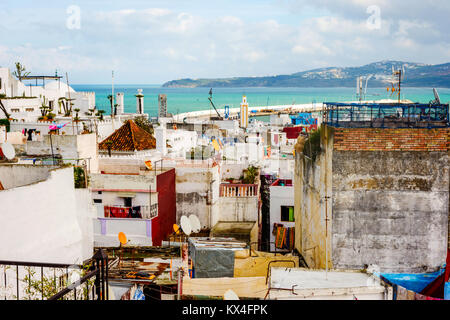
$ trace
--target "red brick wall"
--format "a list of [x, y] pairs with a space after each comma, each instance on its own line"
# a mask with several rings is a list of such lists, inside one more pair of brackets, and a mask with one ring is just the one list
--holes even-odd
[[336, 128], [334, 132], [334, 150], [343, 151], [448, 151], [449, 129], [445, 128], [439, 129], [385, 129], [363, 128]]

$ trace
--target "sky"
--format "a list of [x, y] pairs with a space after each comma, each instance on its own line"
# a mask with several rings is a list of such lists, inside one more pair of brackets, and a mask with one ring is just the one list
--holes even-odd
[[313, 1], [297, 0], [165, 0], [128, 1], [102, 0], [58, 0], [0, 0], [0, 66], [13, 68], [16, 61], [20, 62], [33, 74], [53, 75], [56, 69], [61, 76], [67, 73], [71, 84], [111, 84], [111, 71], [114, 70], [115, 83], [130, 84], [161, 84], [167, 81], [184, 78], [213, 78], [243, 76], [261, 76], [287, 74], [323, 67], [346, 67], [363, 65], [382, 60], [397, 60], [430, 64], [450, 63], [450, 0], [317, 0]]

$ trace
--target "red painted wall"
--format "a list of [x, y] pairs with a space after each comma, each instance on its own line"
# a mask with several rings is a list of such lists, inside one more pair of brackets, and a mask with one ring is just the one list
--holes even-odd
[[158, 208], [158, 216], [152, 220], [152, 240], [154, 246], [160, 246], [164, 239], [173, 232], [173, 226], [176, 222], [176, 205], [175, 174], [175, 169], [172, 169], [157, 175]]

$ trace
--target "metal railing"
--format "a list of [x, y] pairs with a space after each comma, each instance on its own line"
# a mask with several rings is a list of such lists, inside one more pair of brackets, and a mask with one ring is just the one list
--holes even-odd
[[412, 103], [390, 104], [368, 103], [324, 103], [323, 116], [323, 122], [333, 127], [376, 128], [443, 128], [449, 126], [449, 104], [426, 104]]
[[[45, 263], [35, 262], [13, 261], [0, 260], [0, 270], [3, 269], [3, 276], [0, 282], [1, 297], [5, 300], [56, 300], [60, 299], [69, 300], [74, 300], [81, 299], [88, 300], [92, 299], [103, 300], [108, 299], [108, 260], [106, 254], [100, 249], [96, 253], [91, 260], [92, 265], [87, 265], [86, 269], [81, 265], [71, 264]], [[71, 282], [74, 274], [78, 279]]]
[[134, 206], [133, 207], [118, 205], [104, 205], [104, 209], [105, 217], [109, 219], [108, 213], [108, 209], [111, 208], [126, 209], [128, 212], [126, 217], [119, 217], [125, 219], [132, 218], [131, 211], [135, 208], [139, 207], [140, 213], [142, 219], [151, 219], [157, 216], [158, 214], [158, 205], [156, 202], [155, 204]]

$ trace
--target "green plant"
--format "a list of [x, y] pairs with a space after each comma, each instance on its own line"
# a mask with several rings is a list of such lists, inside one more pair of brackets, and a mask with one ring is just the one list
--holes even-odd
[[103, 114], [106, 112], [103, 110], [98, 110], [97, 115], [98, 117], [99, 115], [99, 120], [102, 121], [103, 121], [104, 117]]
[[13, 73], [13, 75], [17, 77], [20, 82], [22, 79], [30, 74], [30, 72], [26, 72], [26, 70], [24, 66], [19, 62], [16, 62], [15, 65], [16, 69]]
[[[23, 299], [28, 300], [33, 300], [48, 299], [66, 287], [70, 285], [73, 280], [69, 278], [70, 275], [63, 269], [53, 269], [53, 275], [39, 274], [31, 267], [25, 267], [27, 274], [22, 280], [26, 285], [24, 290], [26, 295]], [[92, 278], [86, 281], [83, 285], [77, 288], [76, 295], [76, 300], [82, 300], [87, 298], [94, 283], [94, 279]], [[83, 265], [81, 269], [72, 271], [72, 273], [76, 272], [80, 278], [87, 274], [92, 267], [92, 263], [88, 263]], [[70, 294], [66, 294], [69, 299], [75, 294], [73, 290]]]
[[258, 168], [253, 166], [249, 166], [247, 169], [246, 171], [245, 169], [244, 175], [241, 180], [242, 180], [242, 183], [247, 184], [254, 184], [258, 173]]
[[5, 116], [7, 119], [10, 118], [10, 114], [7, 111], [7, 110], [3, 104], [1, 98], [0, 99], [0, 108], [3, 112], [5, 115]]
[[154, 133], [154, 129], [152, 124], [148, 119], [146, 116], [137, 116], [133, 118], [133, 120], [139, 127], [143, 129], [149, 133], [153, 135]]
[[74, 166], [74, 180], [75, 188], [87, 188], [86, 182], [88, 182], [88, 177], [86, 177], [85, 170], [81, 167]]
[[7, 132], [11, 131], [10, 130], [10, 123], [9, 119], [0, 119], [0, 125], [5, 125], [6, 127]]
[[319, 129], [310, 133], [308, 138], [305, 143], [303, 150], [303, 154], [307, 156], [313, 160], [314, 161], [321, 151], [320, 140], [321, 131], [321, 127], [319, 127]]

